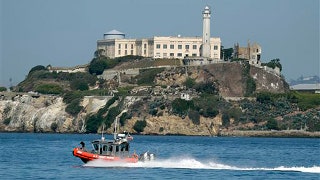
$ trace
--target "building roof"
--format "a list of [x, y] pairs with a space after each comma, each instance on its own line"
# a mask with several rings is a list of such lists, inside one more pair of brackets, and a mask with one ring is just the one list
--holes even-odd
[[107, 35], [123, 35], [125, 34], [121, 32], [116, 30], [112, 30], [104, 34]]
[[299, 84], [291, 86], [290, 87], [291, 89], [296, 90], [320, 90], [320, 84]]

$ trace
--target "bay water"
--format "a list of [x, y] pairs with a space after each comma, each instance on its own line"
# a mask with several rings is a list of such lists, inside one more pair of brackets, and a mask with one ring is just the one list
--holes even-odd
[[[101, 138], [100, 134], [51, 134], [29, 133], [0, 133], [0, 179], [112, 179], [234, 179], [320, 179], [320, 138], [269, 138], [225, 137], [179, 136], [150, 136], [134, 135], [134, 140], [130, 143], [131, 153], [135, 152], [138, 154], [148, 151], [156, 154], [156, 160], [151, 162], [125, 163], [108, 163], [101, 161], [94, 161], [84, 164], [80, 159], [73, 156], [72, 151], [74, 147], [78, 146], [81, 141], [85, 141], [87, 149], [91, 148], [90, 141]], [[113, 135], [106, 135], [106, 139], [111, 139]]]

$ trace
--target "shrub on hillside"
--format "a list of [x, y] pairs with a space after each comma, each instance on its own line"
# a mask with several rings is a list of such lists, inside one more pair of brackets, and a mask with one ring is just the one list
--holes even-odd
[[84, 107], [79, 105], [81, 100], [82, 99], [73, 99], [71, 103], [67, 105], [65, 111], [71, 115], [76, 116], [83, 108]]
[[120, 110], [119, 106], [114, 107], [110, 108], [107, 114], [105, 120], [104, 118], [104, 122], [106, 126], [106, 128], [112, 127], [111, 126], [111, 125], [119, 114], [120, 114]]
[[5, 87], [0, 87], [0, 92], [8, 91], [7, 90], [7, 88]]
[[173, 101], [172, 102], [172, 110], [174, 114], [179, 114], [177, 115], [183, 116], [187, 115], [188, 110], [193, 108], [194, 106], [193, 100], [189, 101], [187, 101], [183, 99], [178, 98]]
[[53, 132], [57, 132], [56, 131], [58, 127], [58, 124], [55, 122], [53, 122], [50, 127]]
[[148, 69], [142, 70], [141, 69], [140, 74], [135, 77], [136, 80], [138, 85], [154, 85], [154, 81], [155, 77], [158, 73], [160, 73], [165, 69], [163, 68], [151, 68], [153, 69]]
[[92, 116], [87, 116], [86, 121], [86, 132], [89, 133], [97, 133], [98, 128], [99, 128], [102, 123], [102, 117], [101, 117], [98, 115], [90, 115]]
[[124, 113], [121, 115], [119, 120], [120, 126], [124, 126], [126, 122], [126, 120], [131, 118], [129, 114], [125, 112], [126, 113]]
[[202, 114], [204, 117], [208, 117], [212, 118], [216, 117], [219, 113], [219, 110], [216, 109], [210, 106], [206, 108], [205, 111], [204, 110]]
[[245, 96], [249, 96], [253, 94], [256, 90], [256, 84], [254, 79], [250, 76], [249, 76], [246, 81], [246, 87]]
[[195, 84], [194, 87], [196, 90], [197, 91], [202, 93], [213, 94], [217, 94], [217, 90], [213, 82], [209, 81], [201, 83], [199, 83]]
[[189, 77], [188, 77], [184, 83], [184, 85], [188, 88], [193, 88], [195, 85], [196, 84], [194, 79], [193, 79]]
[[106, 69], [108, 65], [107, 64], [107, 60], [109, 59], [105, 58], [94, 58], [90, 63], [88, 69], [89, 69], [89, 73], [91, 74], [100, 75], [103, 73], [104, 69]]
[[278, 122], [274, 119], [272, 118], [268, 120], [266, 125], [267, 129], [272, 130], [278, 130], [279, 129], [278, 126]]
[[226, 127], [230, 125], [230, 118], [228, 113], [223, 113], [222, 116], [222, 126], [225, 126]]
[[47, 68], [41, 65], [38, 65], [36, 66], [30, 69], [32, 70], [29, 71], [29, 75], [33, 72], [41, 70], [47, 70]]
[[85, 90], [89, 90], [89, 87], [87, 83], [82, 80], [79, 79], [75, 79], [71, 81], [70, 84], [71, 89], [76, 90], [84, 91]]
[[4, 118], [3, 124], [8, 125], [10, 124], [11, 120], [11, 118], [6, 118], [5, 120]]
[[63, 97], [63, 102], [65, 102], [67, 104], [71, 103], [71, 102], [76, 99], [80, 99], [84, 96], [83, 95], [81, 92], [77, 91], [70, 91], [66, 93], [65, 93]]
[[134, 130], [138, 133], [140, 133], [144, 131], [144, 127], [145, 129], [147, 122], [146, 124], [146, 120], [139, 120], [138, 122], [137, 120], [133, 127]]
[[193, 124], [198, 125], [200, 124], [200, 116], [199, 112], [194, 110], [190, 110], [188, 114], [188, 116], [191, 120], [193, 123]]
[[56, 84], [41, 84], [37, 86], [36, 85], [35, 91], [43, 94], [61, 94], [63, 92], [63, 88]]

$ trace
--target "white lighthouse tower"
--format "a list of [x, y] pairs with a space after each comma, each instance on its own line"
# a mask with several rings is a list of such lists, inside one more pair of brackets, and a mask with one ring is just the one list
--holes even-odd
[[202, 50], [201, 55], [202, 53], [202, 57], [209, 58], [210, 58], [210, 22], [211, 12], [209, 6], [206, 6], [203, 11], [202, 13], [203, 17], [203, 35]]

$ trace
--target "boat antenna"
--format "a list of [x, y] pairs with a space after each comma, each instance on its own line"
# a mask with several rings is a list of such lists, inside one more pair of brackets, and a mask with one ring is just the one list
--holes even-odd
[[102, 126], [102, 133], [101, 131], [102, 135], [101, 139], [104, 140], [105, 140], [105, 138], [103, 134], [104, 130], [104, 123]]
[[114, 140], [116, 140], [117, 136], [118, 120], [118, 116], [117, 116], [114, 123]]

